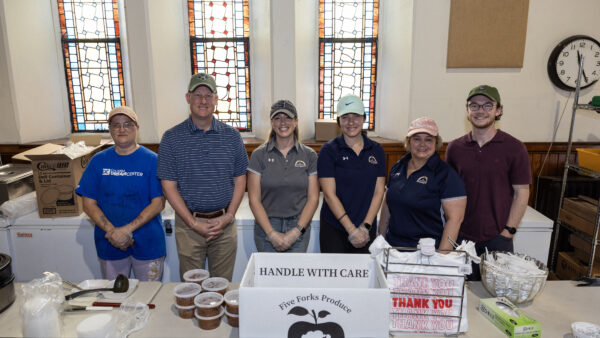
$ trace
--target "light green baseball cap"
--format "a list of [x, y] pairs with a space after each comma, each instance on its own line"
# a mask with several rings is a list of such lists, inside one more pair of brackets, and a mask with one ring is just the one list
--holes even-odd
[[341, 98], [338, 103], [337, 108], [337, 116], [340, 117], [346, 114], [351, 113], [365, 116], [365, 108], [361, 98], [357, 96], [353, 95], [348, 95]]

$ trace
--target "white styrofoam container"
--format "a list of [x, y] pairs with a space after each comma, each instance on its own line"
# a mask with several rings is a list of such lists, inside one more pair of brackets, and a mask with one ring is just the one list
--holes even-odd
[[367, 254], [320, 254], [298, 253], [254, 253], [251, 257], [241, 282], [239, 292], [239, 337], [300, 337], [305, 334], [353, 337], [389, 337], [390, 293], [381, 267]]

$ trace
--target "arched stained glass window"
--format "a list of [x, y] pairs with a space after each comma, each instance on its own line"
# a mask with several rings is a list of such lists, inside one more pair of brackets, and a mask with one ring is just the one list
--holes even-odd
[[223, 0], [219, 1], [203, 0], [188, 0], [188, 8], [192, 73], [204, 72], [213, 75], [216, 81], [219, 100], [216, 114], [218, 119], [242, 131], [251, 131], [251, 122], [249, 56], [249, 13], [248, 0]]
[[108, 131], [107, 116], [111, 109], [117, 106], [125, 105], [125, 98], [120, 39], [118, 7], [117, 0], [58, 0], [58, 9], [61, 32], [61, 39], [64, 59], [72, 128], [72, 132]]
[[351, 93], [361, 97], [367, 110], [364, 129], [373, 130], [375, 118], [375, 100], [377, 53], [379, 6], [379, 0], [319, 0], [319, 119], [333, 119], [337, 118], [336, 105], [340, 98]]

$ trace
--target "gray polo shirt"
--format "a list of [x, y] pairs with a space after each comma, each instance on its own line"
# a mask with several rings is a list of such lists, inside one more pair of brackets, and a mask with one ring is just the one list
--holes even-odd
[[300, 214], [306, 203], [308, 191], [308, 177], [317, 174], [317, 155], [315, 151], [296, 141], [285, 158], [277, 148], [273, 139], [267, 143], [263, 144], [253, 151], [248, 168], [249, 171], [261, 176], [261, 200], [266, 212], [269, 217], [290, 217]]

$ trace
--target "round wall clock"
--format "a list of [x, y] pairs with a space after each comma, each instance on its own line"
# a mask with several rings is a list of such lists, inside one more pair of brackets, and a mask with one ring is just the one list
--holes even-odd
[[581, 89], [586, 88], [592, 85], [600, 79], [600, 43], [596, 40], [588, 36], [582, 35], [576, 35], [567, 38], [560, 42], [553, 50], [548, 60], [547, 68], [549, 77], [553, 84], [562, 89], [570, 91], [575, 91], [579, 68], [579, 62], [582, 57], [584, 58], [583, 69], [581, 79]]

